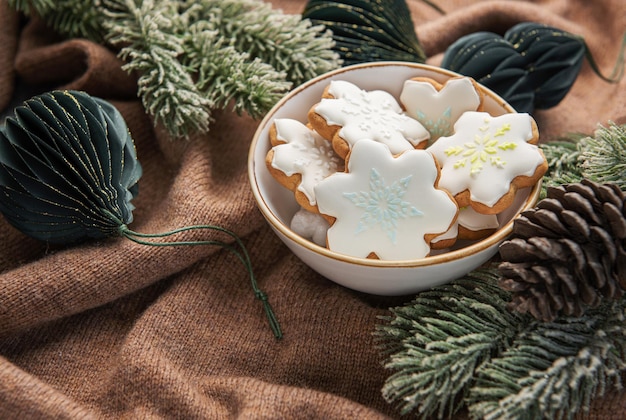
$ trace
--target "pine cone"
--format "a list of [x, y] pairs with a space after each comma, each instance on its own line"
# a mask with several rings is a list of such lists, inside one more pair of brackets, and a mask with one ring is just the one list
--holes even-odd
[[587, 180], [576, 183], [548, 188], [547, 197], [539, 202], [535, 208], [524, 212], [514, 223], [512, 238], [502, 243], [499, 250], [503, 261], [499, 266], [501, 276], [500, 287], [514, 293], [508, 308], [523, 313], [528, 312], [539, 320], [552, 321], [560, 314], [571, 316], [581, 316], [587, 308], [596, 306], [604, 299], [619, 299], [626, 289], [626, 213], [625, 194], [615, 184], [600, 184]]

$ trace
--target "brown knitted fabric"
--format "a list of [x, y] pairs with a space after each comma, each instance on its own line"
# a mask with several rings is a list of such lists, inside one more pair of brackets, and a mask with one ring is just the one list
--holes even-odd
[[5, 108], [8, 104], [13, 94], [15, 72], [13, 63], [15, 58], [19, 34], [18, 29], [19, 20], [17, 14], [9, 8], [5, 1], [0, 1], [0, 46], [1, 44], [0, 53], [0, 110]]
[[[241, 264], [227, 252], [211, 247], [176, 248], [149, 248], [121, 239], [96, 241], [73, 247], [50, 247], [22, 235], [0, 218], [0, 418], [396, 418], [397, 412], [382, 399], [380, 390], [387, 375], [372, 335], [379, 315], [387, 314], [386, 308], [407, 302], [412, 296], [389, 299], [349, 291], [312, 272], [283, 246], [259, 214], [248, 186], [246, 167], [247, 151], [257, 122], [228, 112], [220, 113], [209, 134], [186, 141], [171, 141], [160, 128], [155, 129], [136, 98], [135, 79], [120, 70], [120, 62], [111, 51], [83, 40], [61, 40], [36, 21], [21, 27], [21, 20], [0, 0], [0, 108], [29, 92], [56, 87], [81, 89], [112, 101], [124, 115], [133, 134], [144, 173], [140, 181], [132, 229], [142, 232], [158, 232], [196, 223], [213, 223], [237, 232], [250, 251], [259, 284], [268, 294], [286, 336], [280, 341], [274, 340], [260, 305], [251, 292], [248, 276]], [[515, 23], [529, 20], [545, 22], [584, 36], [604, 74], [610, 74], [626, 24], [626, 4], [621, 0], [464, 1], [436, 0], [448, 13], [443, 17], [420, 0], [408, 0], [417, 30], [432, 64], [438, 62], [447, 45], [465, 33], [481, 30], [502, 30]], [[536, 115], [543, 138], [574, 131], [593, 132], [597, 123], [626, 122], [626, 95], [626, 80], [617, 86], [604, 83], [585, 64], [575, 85], [560, 106]], [[626, 394], [614, 393], [595, 403], [589, 418], [620, 418], [626, 407]], [[289, 13], [300, 13], [306, 0], [273, 0], [273, 5]]]

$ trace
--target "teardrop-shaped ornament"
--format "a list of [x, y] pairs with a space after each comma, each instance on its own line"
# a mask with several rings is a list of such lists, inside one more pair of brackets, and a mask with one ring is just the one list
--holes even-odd
[[310, 0], [305, 7], [301, 17], [311, 20], [312, 24], [323, 25], [333, 33], [333, 38], [336, 44], [334, 49], [339, 53], [345, 65], [376, 61], [406, 61], [424, 63], [426, 57], [415, 31], [409, 8], [404, 0], [389, 0], [384, 2], [367, 0], [349, 0], [341, 1], [319, 0]]
[[[272, 331], [277, 338], [282, 337], [282, 332], [265, 293], [258, 288], [247, 249], [235, 233], [213, 224], [188, 226], [161, 233], [141, 233], [131, 230], [128, 226], [132, 221], [134, 207], [131, 202], [138, 192], [138, 182], [142, 173], [131, 134], [122, 116], [116, 108], [108, 102], [79, 91], [53, 91], [33, 97], [17, 108], [0, 129], [0, 211], [9, 223], [28, 236], [50, 243], [69, 244], [85, 240], [121, 236], [137, 243], [149, 246], [195, 246], [202, 245], [219, 246], [233, 253], [246, 267], [256, 299], [261, 300]], [[188, 241], [174, 239], [189, 230], [207, 230], [228, 236], [234, 243], [213, 239]]]
[[72, 91], [53, 91], [33, 97], [14, 110], [14, 116], [8, 118], [0, 130], [0, 211], [11, 224], [27, 235], [46, 242], [65, 244], [92, 238], [110, 237], [118, 233], [119, 226], [133, 221], [131, 200], [138, 194], [138, 182], [143, 172], [137, 159], [134, 143], [122, 116], [110, 103], [82, 92]]

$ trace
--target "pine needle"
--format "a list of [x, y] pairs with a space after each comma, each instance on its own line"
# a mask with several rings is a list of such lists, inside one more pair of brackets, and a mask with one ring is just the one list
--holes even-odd
[[548, 170], [543, 178], [542, 186], [542, 190], [540, 198], [545, 198], [548, 187], [551, 187], [574, 182], [579, 182], [582, 178], [582, 169], [579, 164], [580, 153], [578, 143], [580, 139], [585, 135], [577, 134], [571, 134], [567, 137], [539, 145], [544, 154], [548, 163]]
[[331, 70], [339, 66], [338, 56], [331, 51], [333, 45], [332, 36], [320, 26], [313, 27], [310, 21], [301, 19], [301, 15], [289, 15], [275, 12], [269, 3], [256, 0], [203, 0], [196, 2], [191, 2], [195, 21], [205, 21], [208, 25], [207, 30], [217, 30], [223, 40], [229, 40], [228, 45], [237, 51], [246, 52], [250, 57], [266, 63], [277, 71], [284, 73], [283, 78], [297, 85], [320, 74]]
[[582, 172], [583, 176], [600, 183], [616, 183], [622, 190], [626, 189], [626, 126], [622, 125], [620, 126], [610, 122], [607, 128], [600, 125], [593, 136], [583, 138], [580, 142], [580, 157]]
[[134, 0], [106, 0], [106, 9], [108, 36], [107, 41], [114, 45], [122, 46], [119, 55], [128, 63], [123, 66], [126, 71], [139, 73], [138, 86], [138, 93], [146, 110], [155, 117], [155, 124], [162, 122], [170, 131], [174, 137], [184, 136], [192, 131], [207, 131], [210, 120], [211, 101], [203, 96], [196, 86], [190, 74], [177, 58], [184, 53], [177, 21], [178, 11], [176, 5], [170, 2], [162, 2], [151, 0], [142, 1], [140, 6], [136, 6]]
[[98, 8], [93, 1], [82, 0], [8, 0], [9, 6], [28, 15], [38, 15], [51, 27], [56, 31], [68, 37], [85, 38], [97, 42], [103, 42], [103, 17], [99, 12]]
[[532, 419], [541, 418], [570, 419], [582, 411], [587, 411], [593, 399], [604, 394], [609, 387], [622, 389], [621, 374], [626, 371], [626, 300], [606, 302], [581, 317], [561, 318], [551, 323], [542, 323], [528, 316], [510, 312], [506, 307], [510, 296], [497, 286], [498, 274], [496, 265], [492, 264], [453, 282], [419, 294], [410, 304], [391, 309], [392, 316], [383, 317], [385, 324], [377, 326], [375, 333], [387, 358], [383, 366], [394, 371], [384, 384], [382, 393], [387, 402], [397, 404], [401, 414], [413, 414], [421, 418], [450, 418], [466, 405], [471, 417], [477, 419]]
[[184, 47], [187, 52], [186, 56], [181, 58], [185, 68], [193, 68], [197, 76], [196, 87], [211, 103], [213, 108], [225, 108], [233, 101], [233, 109], [239, 114], [246, 112], [254, 118], [258, 118], [277, 101], [282, 97], [291, 84], [286, 81], [284, 73], [279, 73], [271, 66], [258, 59], [251, 60], [249, 54], [240, 52], [230, 45], [225, 45], [217, 30], [211, 30], [204, 20], [189, 25], [189, 33], [184, 35]]
[[155, 124], [162, 124], [174, 138], [208, 132], [214, 109], [224, 109], [231, 105], [237, 113], [245, 112], [256, 118], [263, 116], [291, 87], [340, 66], [339, 56], [334, 52], [332, 34], [298, 15], [287, 15], [261, 0], [145, 0], [102, 0], [98, 1], [64, 0], [53, 2], [49, 0], [9, 0], [9, 5], [29, 15], [37, 15], [63, 36], [87, 38], [119, 50], [119, 56], [127, 62], [123, 69], [138, 74], [138, 94], [147, 112], [153, 116]]
[[505, 307], [509, 295], [496, 285], [497, 271], [493, 268], [474, 271], [462, 279], [420, 294], [411, 304], [391, 310], [394, 316], [385, 318], [388, 323], [377, 328], [376, 334], [390, 354], [384, 367], [397, 371], [389, 377], [382, 390], [384, 398], [391, 403], [397, 403], [402, 414], [414, 411], [423, 419], [435, 415], [439, 418], [450, 417], [461, 408], [473, 382], [474, 372], [494, 355], [503, 350], [514, 337], [521, 315], [509, 312]]
[[533, 419], [538, 418], [571, 419], [578, 413], [588, 410], [593, 399], [604, 394], [609, 387], [622, 389], [621, 374], [626, 368], [626, 327], [624, 323], [626, 311], [626, 301], [622, 301], [605, 304], [582, 317], [563, 318], [552, 323], [534, 322], [527, 331], [521, 333], [507, 350], [478, 369], [476, 384], [471, 390], [468, 400], [470, 413], [473, 418], [490, 419]]

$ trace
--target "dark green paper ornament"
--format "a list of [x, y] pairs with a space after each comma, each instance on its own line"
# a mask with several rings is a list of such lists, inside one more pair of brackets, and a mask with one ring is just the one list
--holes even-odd
[[64, 244], [92, 238], [99, 239], [116, 235], [122, 225], [133, 221], [131, 200], [138, 194], [138, 181], [142, 174], [142, 168], [137, 160], [134, 143], [122, 117], [116, 109], [109, 103], [81, 92], [69, 91], [55, 91], [34, 97], [15, 109], [14, 116], [7, 119], [4, 127], [0, 127], [0, 210], [11, 224], [27, 235], [46, 242]]
[[383, 1], [357, 0], [332, 1], [328, 0], [310, 0], [305, 7], [301, 17], [311, 20], [313, 24], [322, 25], [331, 30], [336, 44], [334, 48], [342, 58], [344, 65], [348, 65], [374, 61], [406, 61], [423, 63], [426, 57], [415, 31], [408, 6], [404, 0], [387, 0]]
[[583, 38], [556, 28], [533, 22], [526, 22], [515, 25], [502, 36], [489, 32], [478, 32], [464, 36], [451, 45], [445, 52], [441, 67], [469, 76], [498, 94], [519, 112], [532, 112], [536, 109], [546, 109], [557, 105], [569, 91], [580, 71], [583, 62], [586, 57], [592, 68], [600, 77], [609, 82], [616, 82], [621, 78], [623, 70], [623, 57], [624, 45], [614, 72], [609, 78], [602, 76]]
[[[14, 116], [7, 118], [4, 126], [0, 126], [0, 211], [9, 223], [28, 236], [53, 244], [70, 244], [91, 239], [102, 239], [115, 236], [121, 236], [140, 244], [152, 246], [180, 246], [213, 245], [222, 247], [233, 253], [246, 266], [256, 298], [261, 300], [275, 337], [279, 338], [283, 335], [265, 293], [258, 288], [248, 253], [240, 239], [232, 231], [213, 225], [198, 225], [183, 227], [164, 233], [146, 234], [133, 231], [128, 226], [133, 220], [131, 200], [138, 194], [138, 182], [142, 174], [142, 168], [137, 158], [132, 137], [122, 116], [114, 106], [103, 100], [78, 91], [53, 91], [33, 97], [14, 110]], [[166, 238], [192, 230], [209, 230], [231, 236], [235, 245], [218, 240], [162, 241]]]

